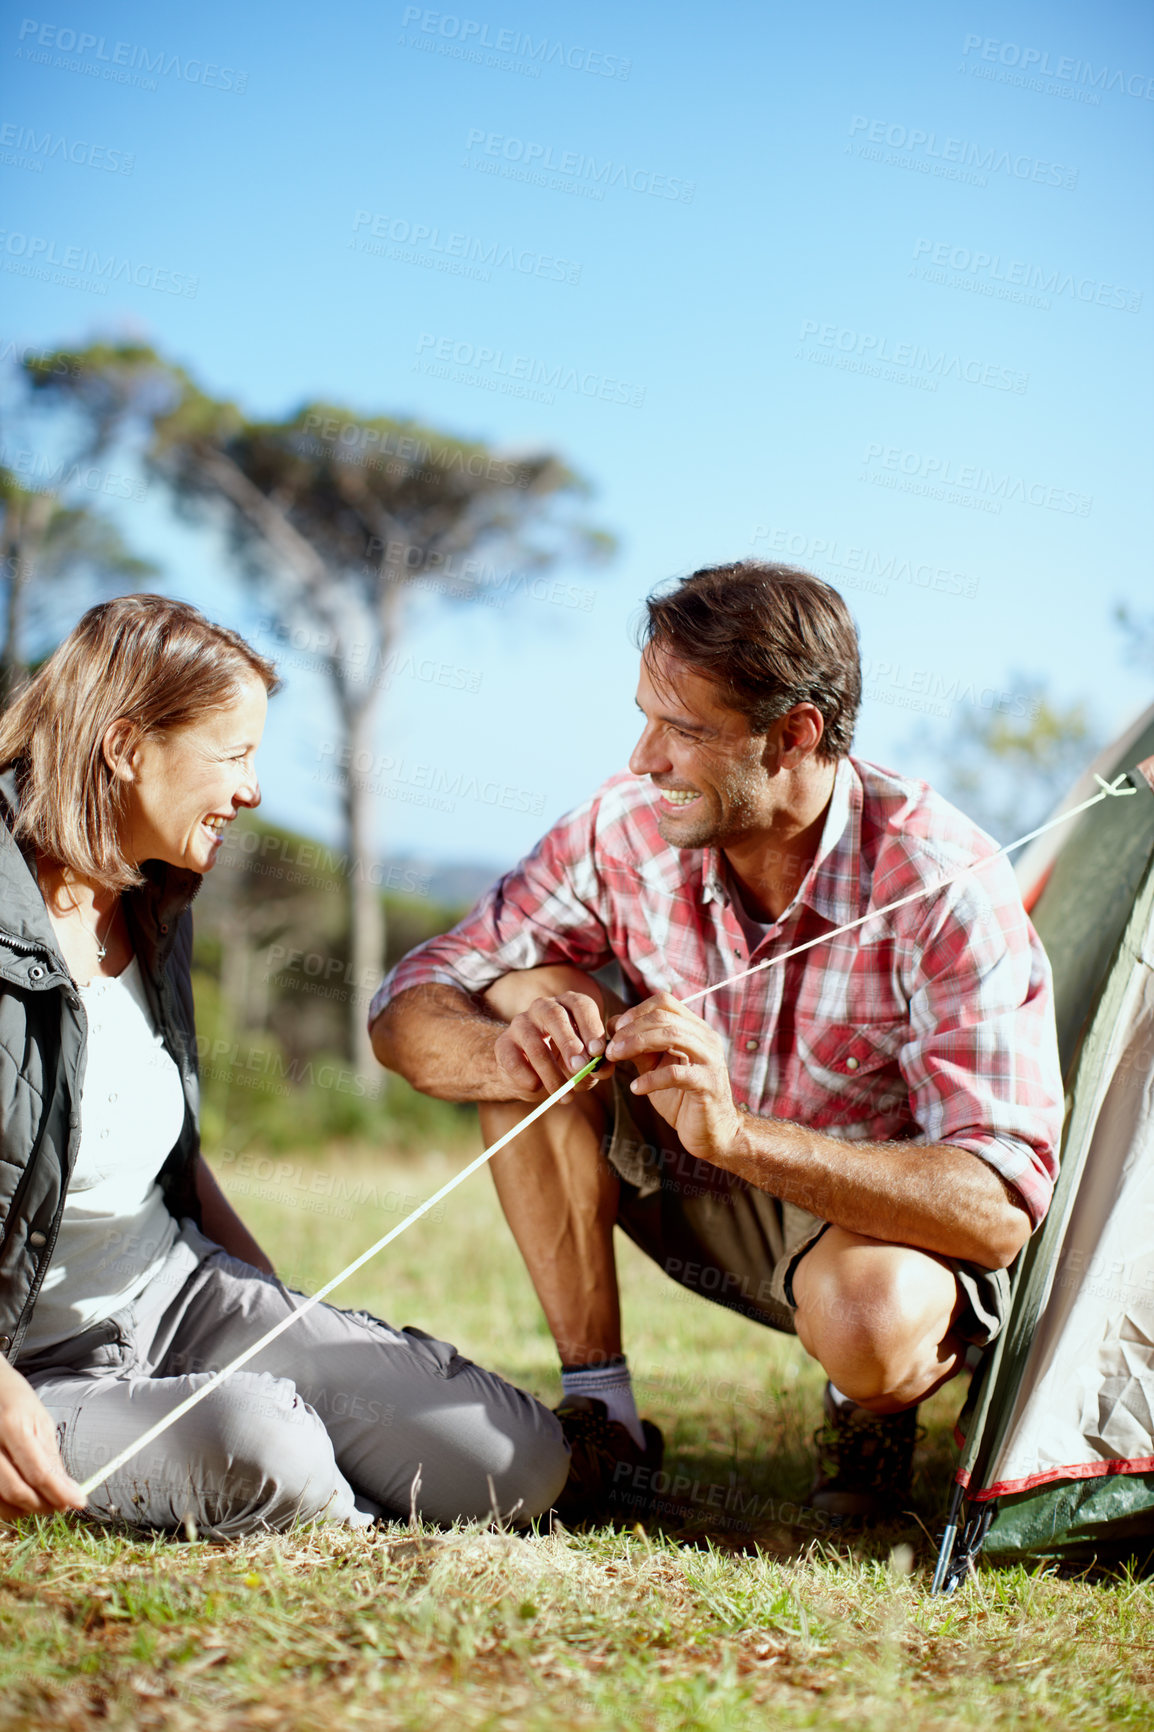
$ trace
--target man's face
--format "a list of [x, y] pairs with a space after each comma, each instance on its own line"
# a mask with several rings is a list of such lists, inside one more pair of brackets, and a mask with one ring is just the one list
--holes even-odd
[[687, 664], [650, 647], [643, 653], [636, 702], [645, 718], [645, 727], [629, 763], [636, 775], [648, 775], [662, 794], [657, 808], [659, 833], [672, 846], [683, 848], [734, 845], [769, 827], [776, 813], [772, 775], [779, 754], [770, 735], [752, 735], [745, 718], [722, 702], [716, 684]]

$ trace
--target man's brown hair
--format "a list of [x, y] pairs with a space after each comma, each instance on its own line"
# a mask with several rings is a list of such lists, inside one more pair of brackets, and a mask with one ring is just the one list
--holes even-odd
[[124, 785], [106, 761], [102, 744], [109, 725], [123, 717], [130, 725], [129, 743], [175, 731], [234, 701], [246, 674], [256, 675], [270, 695], [279, 685], [273, 665], [231, 630], [208, 621], [195, 607], [157, 595], [135, 594], [100, 604], [89, 610], [0, 717], [0, 766], [15, 765], [20, 801], [12, 832], [49, 860], [117, 891], [142, 883], [144, 875], [124, 857], [119, 838]]
[[860, 650], [856, 626], [840, 593], [817, 577], [792, 567], [748, 560], [699, 570], [678, 582], [675, 588], [649, 596], [641, 647], [659, 649], [715, 682], [725, 703], [745, 717], [752, 732], [758, 735], [800, 703], [813, 703], [821, 713], [825, 729], [816, 754], [833, 760], [849, 752], [861, 696]]

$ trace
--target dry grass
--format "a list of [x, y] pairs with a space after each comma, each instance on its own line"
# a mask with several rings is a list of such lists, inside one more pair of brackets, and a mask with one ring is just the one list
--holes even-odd
[[[931, 1548], [922, 1527], [938, 1527], [952, 1453], [948, 1434], [959, 1396], [946, 1391], [930, 1404], [910, 1514], [886, 1531], [851, 1546], [796, 1518], [809, 1473], [807, 1435], [817, 1421], [818, 1378], [795, 1344], [704, 1304], [688, 1303], [627, 1245], [623, 1254], [629, 1341], [643, 1407], [666, 1430], [670, 1468], [681, 1476], [683, 1516], [665, 1532], [528, 1537], [472, 1529], [438, 1536], [393, 1528], [366, 1535], [323, 1529], [229, 1545], [142, 1540], [59, 1519], [1, 1537], [0, 1727], [260, 1728], [431, 1727], [516, 1729], [834, 1727], [1095, 1728], [1154, 1725], [1154, 1585], [1065, 1581], [1040, 1573], [984, 1571], [949, 1602], [927, 1598]], [[463, 1350], [556, 1400], [554, 1355], [482, 1175], [431, 1221], [422, 1222], [338, 1297], [451, 1335]], [[442, 1156], [402, 1167], [360, 1154], [266, 1176], [239, 1201], [290, 1279], [312, 1286], [385, 1229], [401, 1194], [426, 1194], [451, 1167]], [[331, 1213], [300, 1206], [314, 1170], [332, 1176]]]

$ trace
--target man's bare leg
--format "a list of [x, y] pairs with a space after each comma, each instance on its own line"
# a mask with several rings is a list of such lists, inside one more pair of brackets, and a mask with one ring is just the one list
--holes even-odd
[[[499, 1199], [565, 1366], [599, 1365], [622, 1352], [620, 1309], [613, 1240], [620, 1184], [604, 1155], [608, 1116], [603, 1103], [609, 1082], [591, 1091], [572, 1096], [550, 1110], [490, 1163]], [[579, 991], [597, 1001], [606, 1016], [623, 1007], [581, 971], [563, 965], [515, 972], [502, 978], [484, 995], [488, 1008], [507, 1022], [539, 998]], [[532, 1110], [532, 1102], [480, 1102], [480, 1123], [486, 1144], [498, 1138]]]
[[820, 1362], [834, 1385], [858, 1404], [878, 1414], [896, 1413], [925, 1398], [960, 1369], [966, 1345], [951, 1332], [964, 1303], [955, 1276], [943, 1259], [911, 1247], [890, 1244], [832, 1226], [798, 1264], [793, 1280], [796, 1331], [806, 1350]]

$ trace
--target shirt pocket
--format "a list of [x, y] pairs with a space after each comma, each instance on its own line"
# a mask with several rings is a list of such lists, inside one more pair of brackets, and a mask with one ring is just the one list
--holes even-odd
[[862, 1135], [877, 1137], [910, 1120], [909, 1093], [898, 1062], [901, 1049], [911, 1038], [909, 1022], [904, 1019], [868, 1024], [798, 1024], [796, 1029], [797, 1087], [803, 1119], [816, 1128], [860, 1126]]
[[628, 922], [610, 936], [615, 950], [639, 1000], [663, 990], [682, 1001], [722, 978], [728, 971], [723, 959], [710, 953], [702, 935], [682, 909], [668, 902], [658, 910], [642, 903], [628, 911]]

